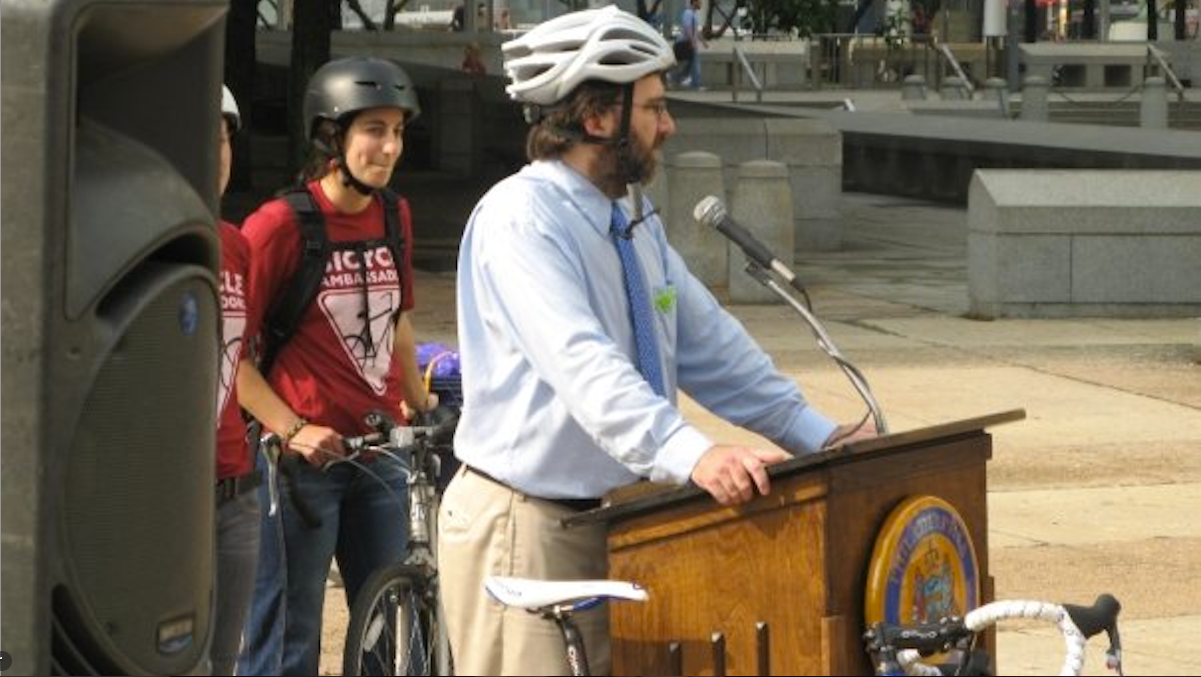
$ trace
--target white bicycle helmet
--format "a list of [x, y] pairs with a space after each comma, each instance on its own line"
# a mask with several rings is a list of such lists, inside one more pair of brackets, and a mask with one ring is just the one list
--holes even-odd
[[240, 130], [240, 112], [235, 98], [227, 86], [222, 85], [222, 100], [221, 111], [223, 116], [229, 120], [231, 133]]
[[513, 100], [547, 107], [562, 100], [584, 81], [598, 80], [619, 84], [631, 83], [649, 74], [667, 70], [676, 63], [673, 51], [664, 38], [645, 22], [613, 5], [598, 9], [573, 12], [543, 23], [524, 35], [502, 45], [506, 72], [512, 83], [505, 89]]

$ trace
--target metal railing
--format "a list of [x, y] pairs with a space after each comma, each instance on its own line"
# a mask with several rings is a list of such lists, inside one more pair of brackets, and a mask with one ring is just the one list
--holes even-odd
[[939, 42], [936, 46], [937, 51], [953, 70], [962, 83], [962, 87], [966, 92], [969, 99], [973, 96], [975, 88], [970, 79], [966, 74], [961, 65], [954, 55], [947, 43], [943, 42]]
[[890, 45], [884, 36], [862, 33], [828, 33], [813, 35], [810, 39], [808, 82], [813, 90], [827, 85], [848, 88], [900, 87], [906, 75], [920, 74], [937, 87], [942, 82], [941, 70], [938, 66], [940, 56], [930, 41], [920, 38], [906, 40], [899, 44]]
[[1163, 51], [1158, 48], [1154, 45], [1149, 43], [1147, 46], [1148, 56], [1148, 61], [1153, 62], [1154, 66], [1162, 73], [1166, 81], [1173, 89], [1177, 96], [1178, 106], [1182, 114], [1186, 105], [1186, 100], [1185, 89], [1172, 68], [1165, 58]]
[[732, 77], [732, 100], [737, 102], [742, 79], [741, 75], [744, 71], [755, 91], [756, 95], [756, 102], [762, 102], [763, 92], [763, 84], [757, 76], [751, 64], [747, 58], [744, 49], [738, 45], [734, 45], [733, 52], [738, 63], [734, 66]]

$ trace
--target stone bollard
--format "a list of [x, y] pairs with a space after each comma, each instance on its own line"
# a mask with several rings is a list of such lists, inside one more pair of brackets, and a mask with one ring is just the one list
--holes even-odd
[[[727, 202], [731, 201], [732, 191], [737, 179], [737, 166], [743, 162], [767, 158], [766, 137], [761, 120], [750, 118], [736, 118], [717, 117], [713, 118], [682, 118], [677, 121], [677, 131], [665, 144], [663, 151], [667, 157], [686, 152], [702, 151], [715, 154], [722, 162], [724, 184], [728, 192], [724, 195], [717, 195]], [[690, 212], [693, 206], [680, 203]]]
[[763, 122], [766, 135], [767, 159], [784, 163], [787, 168], [793, 198], [794, 238], [795, 251], [803, 252], [826, 251], [839, 251], [842, 247], [842, 134], [826, 120], [768, 119]]
[[965, 100], [969, 98], [966, 88], [962, 79], [957, 76], [949, 76], [943, 79], [940, 91], [940, 95], [943, 100]]
[[1005, 119], [1010, 119], [1010, 112], [1008, 83], [1003, 78], [995, 77], [991, 77], [986, 79], [984, 83], [985, 95], [985, 101], [996, 103], [999, 116]]
[[[794, 246], [793, 207], [787, 166], [780, 162], [757, 160], [740, 164], [731, 213], [736, 221], [746, 228], [776, 257], [786, 265], [792, 267]], [[746, 257], [740, 248], [731, 243], [729, 251], [729, 295], [731, 303], [758, 304], [783, 302], [776, 294], [762, 285], [746, 272]]]
[[902, 100], [925, 100], [927, 96], [926, 82], [924, 76], [913, 74], [905, 77], [902, 86]]
[[707, 152], [695, 151], [682, 153], [671, 158], [667, 171], [667, 190], [671, 208], [663, 219], [669, 241], [687, 263], [692, 273], [711, 289], [724, 288], [728, 282], [728, 257], [725, 237], [715, 230], [699, 224], [693, 217], [693, 210], [696, 204], [706, 196], [713, 195], [725, 200], [722, 163], [718, 156]]
[[1048, 118], [1048, 98], [1049, 82], [1044, 76], [1030, 75], [1023, 80], [1022, 101], [1019, 118], [1024, 121], [1046, 122]]
[[1168, 125], [1168, 106], [1166, 80], [1162, 77], [1147, 77], [1144, 82], [1140, 111], [1140, 126], [1149, 129], [1166, 129]]

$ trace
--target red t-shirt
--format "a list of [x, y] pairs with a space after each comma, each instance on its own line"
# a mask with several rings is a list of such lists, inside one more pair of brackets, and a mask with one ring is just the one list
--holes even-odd
[[[382, 199], [377, 196], [365, 210], [356, 214], [343, 214], [333, 207], [316, 180], [307, 186], [322, 213], [329, 243], [376, 240], [380, 243], [363, 254], [367, 273], [363, 275], [360, 257], [354, 250], [333, 250], [316, 298], [304, 312], [295, 332], [277, 356], [267, 380], [278, 395], [287, 402], [296, 414], [347, 436], [369, 432], [362, 419], [368, 413], [377, 409], [400, 421], [400, 364], [392, 359], [395, 322], [400, 312], [413, 308], [411, 256], [412, 230], [408, 203], [402, 199], [399, 205], [401, 229], [405, 244], [403, 261], [397, 266], [385, 241], [385, 225]], [[252, 299], [255, 307], [269, 309], [296, 271], [301, 258], [302, 238], [294, 213], [282, 198], [264, 204], [244, 222], [243, 231], [252, 248]]]
[[250, 291], [249, 282], [250, 250], [246, 240], [237, 228], [223, 221], [220, 225], [221, 245], [220, 295], [222, 311], [222, 344], [217, 401], [218, 420], [217, 443], [217, 479], [246, 475], [253, 467], [246, 438], [246, 426], [241, 414], [236, 387], [236, 376], [239, 363], [244, 355], [249, 338], [254, 335], [256, 321], [249, 309], [248, 303]]

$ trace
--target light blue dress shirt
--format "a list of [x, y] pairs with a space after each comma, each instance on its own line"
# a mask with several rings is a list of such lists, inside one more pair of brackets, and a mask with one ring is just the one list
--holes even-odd
[[[697, 461], [714, 443], [684, 419], [676, 406], [677, 388], [727, 421], [759, 433], [795, 454], [816, 451], [837, 426], [807, 404], [793, 380], [780, 374], [738, 321], [725, 311], [668, 243], [661, 220], [653, 215], [634, 228], [634, 244], [655, 309], [667, 398], [657, 396], [637, 371], [632, 327], [617, 252], [608, 230], [612, 203], [595, 185], [561, 161], [539, 161], [495, 185], [480, 201], [471, 215], [460, 248], [457, 291], [458, 334], [465, 404], [454, 443], [459, 459], [524, 493], [545, 498], [594, 498], [645, 477], [657, 482], [686, 483]], [[622, 207], [627, 215], [632, 212], [627, 198]]]

